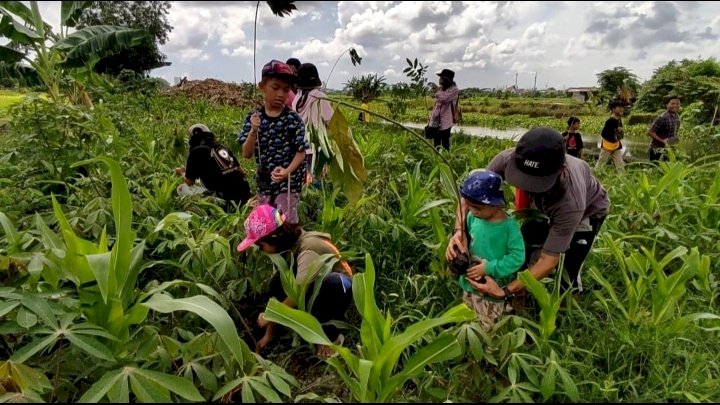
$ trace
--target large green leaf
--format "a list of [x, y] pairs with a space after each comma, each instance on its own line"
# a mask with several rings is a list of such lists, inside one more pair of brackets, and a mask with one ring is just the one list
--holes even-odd
[[53, 253], [60, 252], [64, 252], [66, 248], [61, 238], [49, 228], [42, 218], [38, 212], [36, 215], [36, 226], [39, 232], [43, 242], [45, 248], [53, 251]]
[[20, 305], [20, 302], [14, 302], [10, 301], [8, 302], [0, 302], [0, 317], [2, 317], [11, 311], [19, 305]]
[[61, 14], [60, 25], [68, 27], [75, 27], [77, 20], [85, 9], [93, 3], [90, 1], [61, 1]]
[[367, 174], [363, 157], [352, 135], [350, 127], [346, 119], [338, 107], [336, 109], [327, 127], [327, 133], [330, 143], [337, 148], [337, 153], [334, 154], [329, 172], [333, 182], [341, 186], [350, 204], [353, 204], [360, 199], [362, 192], [362, 185], [367, 179]]
[[116, 285], [115, 278], [111, 276], [110, 268], [111, 256], [112, 256], [110, 252], [109, 252], [85, 256], [89, 266], [94, 275], [104, 303], [107, 304], [109, 294], [114, 294], [116, 290]]
[[166, 313], [177, 311], [187, 311], [192, 312], [206, 320], [214, 327], [241, 367], [244, 365], [244, 355], [251, 352], [244, 341], [240, 339], [232, 319], [223, 308], [205, 296], [200, 295], [181, 299], [173, 299], [165, 295], [160, 294], [156, 294], [149, 301], [142, 304], [142, 305], [159, 312]]
[[129, 373], [130, 387], [139, 402], [148, 403], [171, 403], [171, 398], [170, 393], [168, 389], [162, 386], [155, 381], [147, 378], [134, 372]]
[[11, 360], [18, 363], [23, 363], [42, 350], [55, 343], [58, 335], [54, 334], [49, 336], [42, 339], [36, 339], [21, 348], [13, 353], [11, 357]]
[[447, 311], [438, 317], [430, 319], [426, 319], [415, 323], [406, 328], [402, 333], [394, 336], [387, 342], [383, 346], [377, 361], [377, 369], [380, 374], [380, 378], [389, 379], [394, 368], [404, 350], [423, 336], [432, 329], [450, 323], [456, 323], [474, 320], [475, 318], [474, 312], [466, 305], [461, 303]]
[[[0, 19], [0, 37], [4, 37], [19, 44], [26, 45], [34, 45], [40, 42], [42, 36], [34, 30], [25, 26], [23, 23], [19, 22], [6, 10], [4, 5], [0, 3], [0, 15], [3, 15]], [[1, 3], [20, 3], [18, 2], [0, 2]]]
[[191, 381], [185, 378], [175, 376], [155, 371], [142, 369], [133, 369], [133, 375], [143, 376], [146, 380], [151, 381], [164, 388], [171, 391], [181, 397], [191, 401], [201, 402], [205, 401]]
[[[0, 212], [0, 225], [2, 225], [8, 240], [11, 246], [18, 246], [20, 242], [20, 238], [15, 226], [9, 218], [2, 212]], [[0, 46], [0, 58], [2, 55], [2, 46]]]
[[114, 362], [115, 360], [113, 355], [109, 348], [94, 338], [77, 334], [76, 334], [71, 331], [65, 334], [65, 336], [72, 344], [87, 353], [93, 356], [106, 361]]
[[23, 2], [19, 1], [0, 1], [0, 9], [3, 9], [8, 12], [12, 13], [16, 16], [20, 18], [26, 23], [33, 24], [33, 17], [31, 9]]
[[87, 263], [87, 260], [82, 257], [85, 254], [90, 254], [97, 253], [97, 247], [93, 244], [77, 236], [62, 210], [54, 195], [51, 195], [53, 209], [66, 245], [66, 251], [63, 266], [64, 270], [72, 274], [73, 280], [79, 284], [94, 280], [94, 276]]
[[527, 290], [531, 293], [541, 306], [541, 309], [545, 309], [550, 308], [551, 304], [551, 299], [549, 294], [546, 289], [529, 271], [525, 270], [525, 271], [519, 273], [518, 277], [521, 281]]
[[[131, 227], [132, 223], [132, 202], [127, 183], [123, 175], [121, 167], [115, 160], [105, 157], [101, 157], [76, 163], [73, 167], [99, 162], [104, 163], [109, 169], [112, 184], [111, 197], [113, 215], [116, 231], [116, 240], [111, 252], [110, 277], [114, 277], [117, 288], [121, 291], [125, 291], [125, 286], [129, 279], [134, 278], [130, 270], [134, 237]], [[117, 297], [123, 300], [124, 305], [128, 304], [126, 297]]]
[[389, 379], [383, 390], [380, 400], [385, 400], [400, 386], [406, 381], [422, 373], [426, 366], [430, 364], [446, 361], [457, 357], [462, 354], [461, 347], [454, 335], [445, 334], [437, 338], [430, 344], [421, 349], [417, 352], [405, 363], [402, 371]]
[[135, 46], [141, 43], [148, 35], [146, 31], [117, 26], [101, 25], [83, 28], [69, 35], [54, 45], [54, 49], [66, 52], [64, 64], [71, 67], [81, 67], [86, 65], [88, 61], [98, 59], [121, 50]]
[[109, 371], [86, 391], [78, 401], [81, 403], [97, 403], [112, 389], [114, 385], [126, 379], [125, 368], [120, 368], [120, 369]]
[[[145, 241], [143, 240], [132, 248], [130, 255], [130, 263], [127, 275], [123, 284], [118, 285], [118, 290], [121, 295], [120, 296], [126, 306], [131, 302], [134, 297], [135, 284], [140, 273], [145, 267], [141, 266], [145, 245]], [[204, 287], [198, 284], [198, 287], [202, 288]]]
[[22, 298], [22, 304], [36, 314], [48, 326], [53, 328], [58, 326], [57, 319], [46, 299], [35, 294], [23, 293]]
[[5, 381], [9, 380], [17, 385], [23, 393], [27, 393], [36, 392], [41, 393], [51, 388], [50, 382], [42, 371], [30, 367], [13, 361], [0, 361], [0, 381]]
[[300, 337], [310, 343], [322, 345], [332, 345], [330, 341], [322, 330], [322, 326], [316, 318], [306, 312], [291, 308], [274, 298], [270, 298], [264, 315], [266, 320], [272, 322], [288, 327], [300, 335]]

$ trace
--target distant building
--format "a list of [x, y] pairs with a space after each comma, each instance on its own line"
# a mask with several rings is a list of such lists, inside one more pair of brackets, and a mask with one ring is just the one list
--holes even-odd
[[594, 87], [573, 87], [566, 90], [566, 94], [572, 97], [572, 99], [582, 102], [586, 102], [589, 98], [591, 93], [592, 93], [598, 90]]

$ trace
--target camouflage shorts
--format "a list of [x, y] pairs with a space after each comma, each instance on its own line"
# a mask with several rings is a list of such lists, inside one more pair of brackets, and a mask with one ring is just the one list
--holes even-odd
[[490, 331], [497, 321], [503, 314], [512, 310], [509, 304], [505, 302], [492, 302], [476, 294], [469, 293], [465, 292], [463, 296], [463, 301], [475, 312], [477, 320], [486, 332]]

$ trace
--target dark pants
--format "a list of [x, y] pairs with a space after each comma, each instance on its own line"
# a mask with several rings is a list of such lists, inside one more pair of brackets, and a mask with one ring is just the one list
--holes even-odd
[[[563, 292], [569, 288], [582, 290], [580, 274], [581, 267], [590, 251], [593, 243], [606, 217], [599, 218], [590, 218], [591, 231], [576, 232], [573, 236], [569, 249], [565, 253], [563, 268], [565, 273], [561, 279], [561, 291]], [[548, 224], [543, 225], [538, 221], [530, 221], [523, 224], [522, 231], [526, 246], [526, 261], [525, 266], [528, 267], [537, 259], [538, 255], [533, 253], [539, 252], [543, 245], [537, 243], [540, 239], [544, 241], [548, 234], [550, 229]]]
[[649, 159], [651, 162], [655, 162], [660, 160], [665, 161], [669, 160], [668, 159], [667, 153], [665, 153], [664, 148], [655, 148], [651, 147], [648, 151], [648, 155]]
[[449, 151], [450, 149], [450, 138], [451, 128], [447, 128], [449, 129], [435, 131], [433, 138], [435, 147], [441, 146]]
[[[331, 342], [335, 341], [340, 333], [336, 326], [329, 324], [325, 325], [326, 322], [334, 320], [341, 321], [345, 319], [345, 313], [349, 307], [352, 301], [352, 295], [351, 278], [343, 273], [333, 272], [328, 274], [323, 278], [321, 286], [317, 296], [310, 310], [310, 314], [314, 316], [322, 325], [323, 330]], [[276, 272], [271, 279], [270, 284], [270, 294], [281, 302], [287, 297], [282, 287], [279, 273]], [[306, 294], [306, 305], [312, 295], [314, 290], [313, 285], [309, 285]]]

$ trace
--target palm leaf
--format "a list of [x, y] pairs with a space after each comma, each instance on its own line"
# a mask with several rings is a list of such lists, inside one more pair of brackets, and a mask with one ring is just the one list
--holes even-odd
[[54, 45], [54, 49], [67, 52], [66, 58], [63, 62], [66, 66], [73, 67], [79, 67], [84, 66], [89, 60], [101, 58], [115, 52], [138, 45], [142, 40], [148, 36], [147, 31], [117, 26], [100, 25], [102, 26], [96, 26], [86, 27], [71, 34]]
[[296, 6], [294, 5], [294, 1], [279, 1], [266, 1], [274, 15], [279, 17], [283, 17], [291, 14], [293, 10], [297, 10]]

